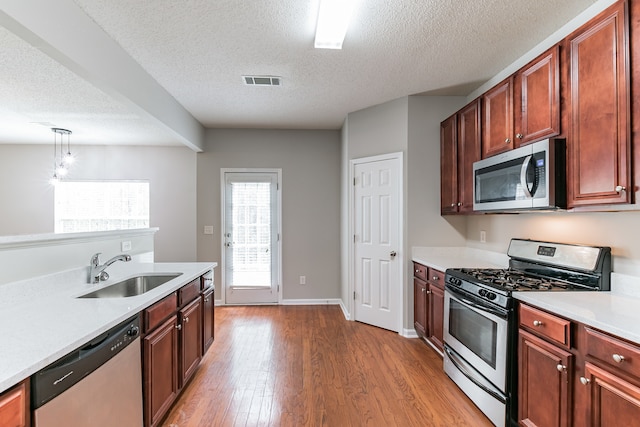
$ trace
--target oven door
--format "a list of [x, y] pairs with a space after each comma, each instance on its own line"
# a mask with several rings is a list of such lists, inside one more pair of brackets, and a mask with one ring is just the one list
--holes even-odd
[[506, 390], [506, 374], [508, 343], [508, 310], [499, 308], [487, 307], [483, 300], [447, 285], [445, 290], [444, 337], [444, 342], [478, 372], [504, 393]]

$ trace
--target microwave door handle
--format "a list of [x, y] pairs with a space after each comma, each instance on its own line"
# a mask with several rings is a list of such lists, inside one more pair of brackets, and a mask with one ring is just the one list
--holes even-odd
[[535, 182], [532, 188], [529, 188], [526, 178], [527, 178], [527, 173], [532, 163], [532, 157], [534, 156], [530, 155], [525, 158], [523, 164], [522, 162], [520, 177], [521, 185], [525, 194], [528, 199], [534, 197], [532, 193], [535, 186]]

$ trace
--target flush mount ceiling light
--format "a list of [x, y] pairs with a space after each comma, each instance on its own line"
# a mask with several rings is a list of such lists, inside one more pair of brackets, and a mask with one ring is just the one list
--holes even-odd
[[[62, 178], [68, 174], [68, 168], [75, 160], [70, 150], [70, 137], [72, 131], [60, 128], [50, 128], [54, 134], [54, 147], [53, 170], [54, 170], [52, 178], [50, 179], [50, 183], [54, 185], [58, 183]], [[64, 137], [66, 134], [66, 148], [65, 150]]]
[[341, 49], [355, 4], [357, 0], [321, 0], [319, 9], [314, 48], [335, 49]]

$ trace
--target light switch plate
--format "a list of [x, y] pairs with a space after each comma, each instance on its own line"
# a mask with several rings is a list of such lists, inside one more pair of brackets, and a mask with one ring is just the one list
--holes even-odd
[[131, 241], [122, 241], [121, 244], [121, 251], [124, 252], [131, 251], [132, 247]]

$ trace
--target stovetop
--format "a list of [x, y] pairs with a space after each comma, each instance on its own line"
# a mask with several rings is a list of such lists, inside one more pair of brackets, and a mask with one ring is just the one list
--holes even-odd
[[592, 287], [586, 286], [576, 282], [559, 280], [549, 277], [537, 276], [533, 274], [513, 269], [472, 269], [465, 268], [461, 269], [449, 269], [456, 272], [456, 277], [500, 290], [508, 294], [513, 291], [558, 291], [581, 290], [597, 290]]

